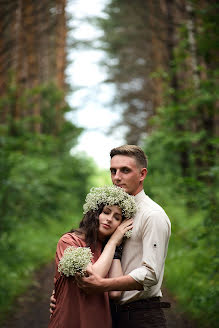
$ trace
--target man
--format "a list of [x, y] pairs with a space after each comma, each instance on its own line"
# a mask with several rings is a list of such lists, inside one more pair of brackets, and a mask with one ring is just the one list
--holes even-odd
[[147, 174], [147, 159], [141, 148], [134, 145], [125, 145], [114, 149], [110, 152], [111, 160], [110, 168], [112, 183], [122, 188], [128, 193], [135, 196], [138, 209], [134, 219], [134, 225], [131, 238], [126, 241], [123, 250], [121, 262], [124, 275], [116, 278], [102, 278], [88, 271], [89, 276], [78, 281], [78, 285], [87, 293], [119, 290], [123, 292], [119, 304], [115, 306], [116, 316], [115, 328], [123, 328], [166, 327], [165, 318], [163, 312], [162, 307], [169, 307], [167, 303], [160, 302], [161, 292], [161, 286], [163, 278], [165, 259], [167, 254], [168, 244], [171, 232], [171, 227], [170, 222], [164, 210], [144, 193], [143, 184]]

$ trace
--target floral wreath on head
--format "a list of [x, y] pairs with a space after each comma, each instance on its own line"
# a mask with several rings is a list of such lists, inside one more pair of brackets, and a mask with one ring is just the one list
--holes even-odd
[[131, 218], [135, 215], [137, 208], [134, 197], [125, 192], [122, 188], [115, 186], [103, 186], [105, 187], [91, 188], [90, 193], [88, 193], [85, 200], [85, 204], [83, 206], [84, 214], [91, 210], [97, 210], [101, 203], [102, 204], [111, 206], [116, 205], [120, 207], [125, 218]]

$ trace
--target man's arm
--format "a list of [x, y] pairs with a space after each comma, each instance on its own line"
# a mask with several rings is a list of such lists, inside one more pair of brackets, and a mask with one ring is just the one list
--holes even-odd
[[128, 274], [140, 284], [142, 285], [146, 291], [148, 288], [157, 284], [159, 280], [164, 267], [164, 264], [167, 252], [169, 238], [170, 236], [170, 227], [168, 223], [169, 220], [165, 212], [161, 211], [153, 211], [146, 219], [142, 219], [143, 224], [142, 225], [142, 253], [141, 266], [137, 267]]
[[77, 283], [79, 287], [83, 289], [86, 293], [90, 294], [91, 293], [100, 293], [106, 291], [114, 291], [119, 290], [117, 291], [138, 290], [143, 290], [143, 286], [137, 282], [130, 276], [129, 275], [112, 278], [102, 278], [98, 275], [94, 273], [87, 269], [87, 273], [90, 275], [87, 277], [82, 278], [78, 277], [77, 279]]

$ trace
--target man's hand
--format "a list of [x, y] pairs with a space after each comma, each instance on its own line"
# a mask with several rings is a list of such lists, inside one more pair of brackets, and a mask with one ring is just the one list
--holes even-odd
[[56, 300], [54, 296], [55, 293], [54, 289], [50, 298], [50, 318], [51, 318], [56, 307]]
[[79, 288], [80, 288], [87, 294], [101, 293], [105, 291], [103, 281], [104, 283], [104, 279], [98, 275], [93, 272], [92, 268], [87, 267], [86, 274], [89, 276], [83, 277], [82, 277], [78, 275], [76, 277], [76, 282]]

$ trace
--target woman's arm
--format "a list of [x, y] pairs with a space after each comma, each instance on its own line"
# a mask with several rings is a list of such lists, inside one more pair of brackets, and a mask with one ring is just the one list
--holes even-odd
[[[112, 264], [109, 273], [109, 278], [120, 277], [118, 276], [123, 276], [123, 273], [120, 259], [114, 259], [112, 262]], [[111, 299], [118, 300], [120, 298], [122, 291], [111, 291], [109, 292], [109, 296]]]
[[92, 265], [92, 270], [100, 276], [105, 278], [110, 269], [115, 251], [116, 246], [120, 244], [125, 233], [127, 231], [131, 229], [133, 225], [133, 221], [132, 219], [128, 219], [123, 221], [112, 235], [104, 248], [104, 249], [101, 255], [97, 261]]

